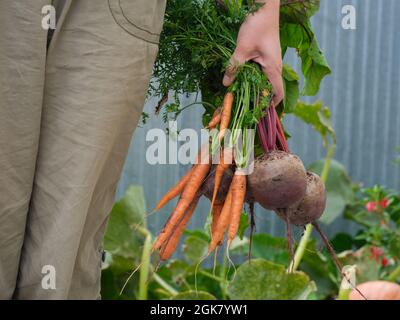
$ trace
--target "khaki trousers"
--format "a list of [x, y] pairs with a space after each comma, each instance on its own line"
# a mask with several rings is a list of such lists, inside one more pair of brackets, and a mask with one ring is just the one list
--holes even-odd
[[[56, 3], [49, 0], [0, 0], [0, 299], [99, 299], [102, 249], [101, 245], [109, 213], [113, 204], [115, 192], [132, 134], [141, 114], [153, 65], [157, 52], [166, 0], [65, 0], [57, 22], [57, 27], [46, 51], [47, 31], [42, 28], [42, 6]], [[55, 275], [54, 282], [48, 277]]]

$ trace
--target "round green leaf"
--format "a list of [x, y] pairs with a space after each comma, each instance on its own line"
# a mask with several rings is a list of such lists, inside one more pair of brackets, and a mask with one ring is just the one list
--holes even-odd
[[272, 263], [266, 260], [256, 259], [242, 265], [238, 268], [236, 276], [230, 283], [228, 287], [228, 292], [231, 299], [240, 300], [295, 300], [306, 299], [309, 294], [315, 289], [315, 285], [311, 282], [307, 275], [302, 272], [296, 272], [288, 274], [284, 266]]
[[203, 258], [207, 252], [208, 244], [208, 242], [201, 238], [196, 236], [189, 236], [185, 239], [183, 248], [184, 254], [186, 259], [190, 261], [197, 262]]

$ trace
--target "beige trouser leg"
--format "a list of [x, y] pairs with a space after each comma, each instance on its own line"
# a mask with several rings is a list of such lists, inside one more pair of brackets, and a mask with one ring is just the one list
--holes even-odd
[[[14, 297], [20, 299], [94, 299], [99, 297], [100, 283], [101, 244], [108, 215], [112, 206], [117, 184], [132, 134], [140, 116], [157, 48], [156, 44], [160, 30], [165, 0], [103, 0], [99, 1], [87, 0], [74, 1], [66, 0], [63, 24], [55, 33], [48, 53], [38, 156], [30, 208], [21, 258], [17, 287]], [[55, 270], [55, 289], [48, 277]]]
[[20, 1], [10, 0], [0, 0], [0, 7], [0, 299], [8, 299], [12, 297], [16, 282], [21, 249], [23, 243], [26, 219], [30, 200], [35, 168], [39, 137], [44, 82], [46, 50], [46, 37], [47, 33], [41, 26], [41, 10], [43, 5], [47, 4], [51, 0], [24, 0]]

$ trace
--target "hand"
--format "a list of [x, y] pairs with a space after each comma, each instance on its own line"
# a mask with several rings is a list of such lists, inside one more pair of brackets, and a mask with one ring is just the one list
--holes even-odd
[[237, 41], [237, 46], [230, 60], [230, 65], [227, 69], [223, 81], [224, 86], [229, 86], [233, 81], [235, 77], [235, 71], [238, 65], [242, 64], [250, 60], [257, 62], [261, 67], [273, 86], [274, 94], [273, 102], [275, 106], [281, 102], [284, 96], [284, 92], [282, 76], [282, 59], [279, 32], [279, 16], [280, 0], [269, 0], [256, 12], [248, 16], [240, 28]]

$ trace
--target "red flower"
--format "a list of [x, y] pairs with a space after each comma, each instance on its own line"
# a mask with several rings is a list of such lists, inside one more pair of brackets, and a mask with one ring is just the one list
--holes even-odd
[[389, 263], [389, 259], [388, 259], [385, 257], [383, 257], [381, 263], [382, 267], [386, 267]]
[[370, 257], [371, 261], [372, 259], [376, 261], [377, 262], [379, 262], [379, 257], [383, 255], [383, 250], [381, 248], [373, 246], [371, 246], [370, 249]]
[[370, 201], [366, 203], [365, 208], [366, 208], [368, 212], [373, 212], [376, 208], [377, 205], [376, 202]]
[[387, 208], [389, 205], [389, 199], [385, 198], [380, 201], [380, 206], [383, 208]]

